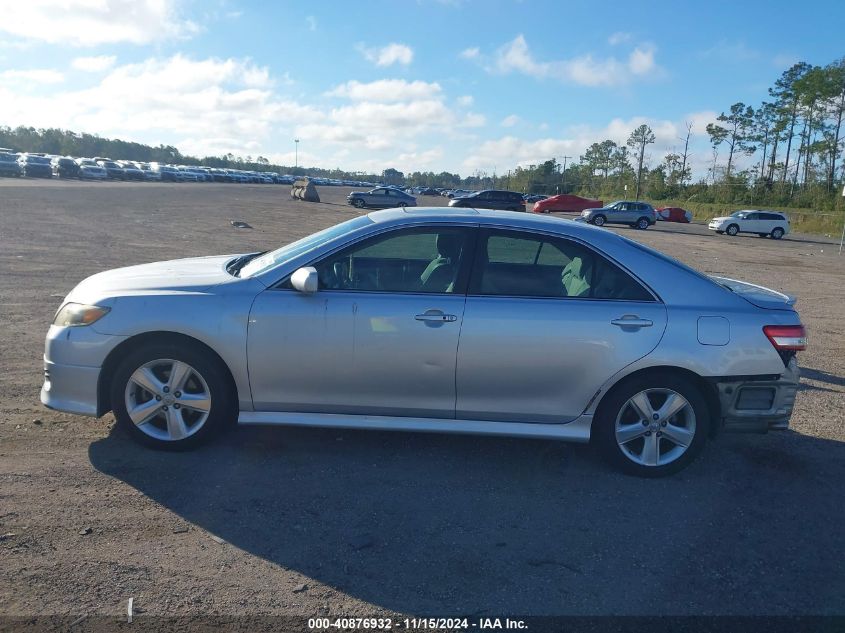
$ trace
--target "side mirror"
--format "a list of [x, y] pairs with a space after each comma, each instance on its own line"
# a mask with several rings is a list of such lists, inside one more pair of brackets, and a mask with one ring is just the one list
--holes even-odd
[[305, 294], [312, 294], [317, 292], [319, 284], [317, 270], [313, 267], [303, 267], [296, 270], [291, 277], [291, 284], [296, 290]]

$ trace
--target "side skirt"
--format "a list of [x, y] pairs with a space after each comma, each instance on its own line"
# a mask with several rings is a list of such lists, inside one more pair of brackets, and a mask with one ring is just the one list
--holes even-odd
[[421, 432], [447, 433], [523, 437], [569, 441], [585, 443], [589, 441], [592, 416], [584, 415], [571, 422], [559, 424], [502, 422], [496, 421], [443, 419], [312, 413], [280, 412], [240, 412], [238, 420], [239, 425], [257, 424], [264, 425], [295, 426]]

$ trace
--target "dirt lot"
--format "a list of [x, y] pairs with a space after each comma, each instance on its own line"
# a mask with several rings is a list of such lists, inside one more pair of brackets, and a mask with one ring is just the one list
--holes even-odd
[[[845, 259], [832, 243], [810, 237], [782, 240], [717, 236], [698, 226], [660, 226], [644, 232], [614, 228], [703, 270], [736, 277], [795, 293], [812, 345], [800, 358], [804, 376], [791, 431], [761, 436], [721, 435], [692, 467], [670, 480], [644, 481], [613, 473], [585, 446], [510, 439], [298, 429], [239, 429], [215, 444], [189, 454], [161, 454], [142, 449], [112, 431], [112, 416], [97, 420], [44, 410], [38, 400], [44, 334], [63, 296], [81, 279], [103, 269], [162, 259], [267, 249], [355, 215], [343, 200], [348, 190], [321, 188], [322, 204], [292, 203], [287, 187], [266, 185], [71, 183], [0, 180], [0, 268], [0, 614], [122, 615], [131, 596], [141, 616], [213, 614], [340, 615], [667, 614], [842, 614], [845, 610], [845, 506], [841, 492], [845, 474]], [[253, 230], [233, 229], [229, 219], [248, 221]], [[425, 203], [444, 204], [444, 199], [420, 198]]]

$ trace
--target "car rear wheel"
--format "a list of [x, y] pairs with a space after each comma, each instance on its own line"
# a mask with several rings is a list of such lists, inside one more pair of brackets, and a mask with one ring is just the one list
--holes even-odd
[[604, 215], [598, 215], [593, 218], [592, 223], [596, 226], [602, 226], [606, 223], [606, 219]]
[[403, 209], [406, 208], [407, 204], [408, 203], [402, 202], [401, 201], [398, 205], [398, 207], [403, 208]]
[[594, 423], [594, 438], [601, 453], [611, 464], [627, 473], [643, 477], [660, 477], [678, 472], [694, 460], [705, 446], [709, 425], [709, 413], [707, 405], [697, 386], [685, 377], [662, 373], [641, 375], [626, 381], [611, 391], [598, 408]]
[[636, 228], [640, 230], [645, 230], [649, 228], [650, 224], [648, 219], [644, 217], [640, 217], [642, 218], [639, 218], [636, 224]]
[[731, 236], [735, 236], [739, 233], [739, 229], [738, 225], [734, 224], [732, 224], [726, 228], [726, 233]]
[[152, 344], [131, 353], [119, 364], [112, 381], [111, 398], [113, 410], [119, 426], [135, 440], [144, 445], [160, 450], [186, 450], [205, 442], [235, 420], [237, 412], [236, 401], [225, 369], [217, 358], [202, 348], [169, 344]]
[[364, 208], [365, 204], [363, 200], [359, 198], [360, 199], [354, 199], [353, 202], [353, 206], [360, 209]]
[[783, 229], [778, 227], [778, 228], [773, 229], [771, 233], [771, 237], [776, 240], [778, 240], [782, 238], [784, 234], [784, 230]]

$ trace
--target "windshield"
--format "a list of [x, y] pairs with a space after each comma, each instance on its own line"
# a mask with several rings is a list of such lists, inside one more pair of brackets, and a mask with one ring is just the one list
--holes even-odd
[[615, 206], [620, 204], [625, 201], [617, 200], [605, 206], [608, 208], [615, 207]]
[[730, 217], [744, 218], [748, 212], [744, 211], [737, 211], [733, 213], [732, 213]]
[[328, 228], [313, 234], [256, 258], [244, 266], [240, 272], [240, 277], [246, 278], [259, 274], [283, 262], [322, 245], [343, 235], [372, 223], [368, 216], [360, 216], [345, 222]]

